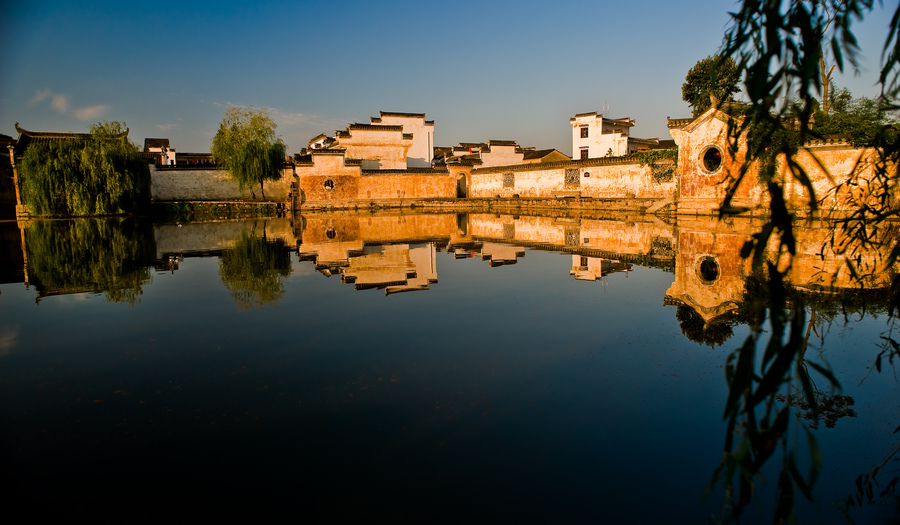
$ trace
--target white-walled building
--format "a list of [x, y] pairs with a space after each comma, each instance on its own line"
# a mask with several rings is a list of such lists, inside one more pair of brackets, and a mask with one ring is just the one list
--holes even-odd
[[629, 153], [629, 139], [630, 129], [636, 122], [631, 118], [611, 119], [595, 112], [575, 114], [575, 116], [569, 120], [572, 127], [573, 148], [571, 157], [575, 160], [593, 158], [623, 156]]
[[426, 121], [424, 113], [408, 113], [379, 111], [380, 116], [369, 118], [372, 125], [397, 125], [402, 126], [403, 134], [411, 134], [413, 138], [412, 145], [407, 154], [407, 168], [428, 168], [432, 166], [434, 143], [434, 121]]

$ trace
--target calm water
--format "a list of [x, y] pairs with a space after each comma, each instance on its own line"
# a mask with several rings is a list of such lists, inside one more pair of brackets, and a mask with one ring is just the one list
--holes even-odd
[[[701, 497], [723, 455], [724, 360], [748, 333], [739, 323], [714, 344], [700, 344], [677, 312], [690, 305], [707, 316], [735, 300], [741, 274], [729, 240], [744, 238], [743, 228], [698, 222], [678, 225], [626, 217], [600, 219], [496, 216], [373, 216], [323, 215], [296, 220], [88, 227], [31, 225], [24, 231], [26, 268], [16, 267], [16, 230], [4, 229], [9, 254], [0, 293], [0, 407], [4, 470], [15, 485], [12, 501], [73, 516], [154, 517], [287, 513], [299, 519], [387, 518], [413, 522], [705, 523], [722, 514], [722, 490]], [[886, 458], [898, 444], [898, 386], [893, 368], [871, 371], [888, 317], [856, 315], [819, 321], [808, 353], [832, 366], [857, 414], [814, 431], [825, 458], [815, 504], [797, 503], [802, 523], [843, 523], [832, 504], [855, 492], [854, 479]], [[770, 514], [777, 460], [748, 515]], [[850, 514], [859, 522], [899, 516], [890, 506], [871, 505]], [[691, 266], [705, 257], [716, 260], [713, 279]], [[879, 477], [885, 483], [898, 473], [892, 460]]]

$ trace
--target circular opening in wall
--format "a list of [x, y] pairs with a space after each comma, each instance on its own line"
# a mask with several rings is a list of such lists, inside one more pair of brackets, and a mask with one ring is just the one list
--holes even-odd
[[713, 256], [706, 256], [701, 258], [698, 262], [697, 271], [698, 276], [704, 284], [712, 284], [717, 281], [720, 275], [720, 267], [718, 262]]
[[326, 191], [330, 191], [334, 190], [335, 184], [333, 180], [332, 179], [328, 179], [323, 182], [323, 187]]
[[336, 231], [332, 228], [328, 228], [325, 230], [325, 234], [328, 239], [334, 239], [336, 236]]
[[723, 159], [722, 150], [715, 146], [711, 146], [705, 149], [701, 157], [701, 166], [706, 173], [715, 173], [721, 168]]

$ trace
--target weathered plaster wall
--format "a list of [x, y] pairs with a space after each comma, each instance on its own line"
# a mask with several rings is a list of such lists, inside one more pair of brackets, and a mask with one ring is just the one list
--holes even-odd
[[490, 151], [485, 151], [481, 152], [482, 167], [502, 166], [520, 164], [524, 163], [524, 153], [521, 151], [517, 151], [517, 147], [513, 144], [501, 144], [489, 143]]
[[[679, 214], [714, 214], [723, 202], [731, 180], [739, 173], [746, 155], [746, 140], [741, 138], [736, 156], [730, 156], [726, 114], [711, 109], [687, 125], [669, 130], [679, 147], [679, 160], [676, 174], [680, 181], [677, 208]], [[835, 193], [836, 186], [846, 182], [856, 168], [862, 181], [870, 180], [873, 168], [871, 162], [873, 150], [853, 147], [845, 144], [823, 143], [810, 145], [800, 150], [794, 159], [810, 177], [821, 211], [840, 213], [849, 209], [847, 188], [842, 188], [843, 193]], [[736, 190], [732, 205], [750, 208], [754, 214], [767, 214], [770, 207], [770, 196], [759, 179], [758, 166], [754, 165], [749, 170]], [[783, 181], [788, 208], [801, 213], [810, 210], [808, 190], [788, 173], [788, 167], [783, 157], [778, 159], [781, 180]], [[704, 154], [711, 148], [717, 148], [722, 154], [721, 168], [713, 171], [706, 169], [703, 162]], [[858, 187], [854, 192], [865, 194], [865, 187]]]
[[403, 133], [413, 135], [412, 145], [407, 153], [406, 167], [413, 168], [426, 168], [431, 166], [434, 144], [433, 140], [434, 132], [434, 121], [425, 121], [424, 116], [401, 115], [382, 112], [380, 117], [372, 120], [373, 124], [398, 125], [403, 126]]
[[405, 169], [407, 165], [407, 154], [413, 143], [412, 139], [403, 138], [402, 126], [382, 126], [390, 129], [377, 129], [357, 128], [350, 126], [349, 132], [344, 132], [337, 137], [339, 146], [345, 148], [347, 158], [363, 159], [362, 169]]
[[399, 199], [422, 198], [451, 197], [455, 195], [455, 179], [446, 171], [424, 173], [386, 173], [364, 172], [359, 181], [359, 188], [358, 199]]
[[[248, 199], [252, 196], [249, 190], [241, 191], [237, 185], [226, 171], [213, 169], [199, 170], [159, 170], [151, 165], [151, 198], [158, 201], [221, 200], [231, 200]], [[289, 195], [292, 179], [292, 171], [289, 167], [283, 170], [281, 179], [274, 181], [265, 181], [264, 188], [266, 200], [277, 201], [284, 201]], [[254, 190], [257, 198], [261, 198], [258, 186]]]
[[[500, 196], [510, 198], [516, 195], [523, 197], [552, 197], [555, 192], [580, 192], [581, 197], [604, 198], [672, 198], [676, 187], [674, 180], [660, 183], [653, 180], [650, 166], [641, 166], [635, 162], [627, 163], [598, 159], [591, 161], [574, 161], [566, 163], [542, 164], [528, 164], [524, 165], [473, 169], [471, 175], [470, 197], [483, 198]], [[566, 184], [566, 170], [578, 170], [577, 184]], [[513, 182], [512, 186], [504, 184], [505, 173], [512, 173]]]

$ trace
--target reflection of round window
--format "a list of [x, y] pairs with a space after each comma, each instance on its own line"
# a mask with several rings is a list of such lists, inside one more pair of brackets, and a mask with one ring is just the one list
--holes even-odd
[[334, 190], [335, 184], [333, 180], [332, 179], [328, 179], [324, 181], [323, 186], [326, 191], [330, 191]]
[[711, 284], [718, 280], [720, 273], [720, 267], [717, 260], [713, 257], [709, 256], [705, 256], [700, 259], [697, 269], [697, 273], [701, 280], [705, 284]]
[[326, 237], [329, 239], [334, 239], [336, 236], [336, 231], [332, 228], [327, 228], [325, 232]]
[[714, 173], [721, 169], [723, 157], [722, 151], [717, 146], [709, 146], [703, 153], [701, 157], [701, 165], [704, 171], [710, 173]]

